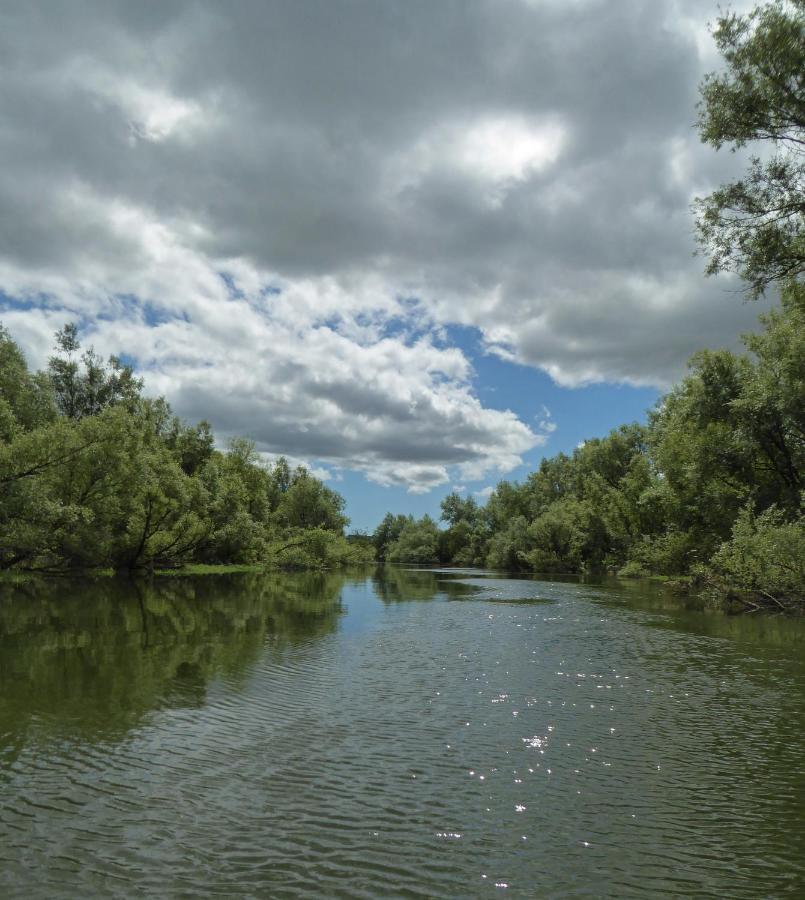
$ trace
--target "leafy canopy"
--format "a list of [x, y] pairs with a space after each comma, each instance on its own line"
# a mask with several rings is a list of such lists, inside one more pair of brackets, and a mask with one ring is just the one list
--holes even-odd
[[730, 12], [719, 17], [713, 36], [726, 65], [725, 71], [707, 75], [702, 83], [698, 125], [702, 141], [719, 149], [725, 144], [734, 149], [759, 142], [771, 152], [751, 158], [745, 178], [724, 185], [696, 203], [698, 240], [709, 257], [707, 274], [730, 270], [745, 279], [751, 296], [758, 297], [773, 282], [800, 277], [805, 269], [805, 0], [777, 0], [759, 7], [746, 16]]
[[142, 382], [129, 367], [113, 357], [106, 363], [91, 348], [82, 354], [76, 326], [68, 324], [56, 334], [57, 347], [45, 372], [31, 373], [18, 346], [0, 325], [0, 569], [59, 571], [99, 567], [129, 570], [194, 563], [274, 564], [283, 566], [327, 568], [366, 560], [372, 554], [359, 544], [349, 544], [342, 533], [347, 523], [343, 498], [301, 467], [292, 472], [285, 458], [268, 467], [250, 440], [234, 439], [225, 452], [218, 449], [208, 422], [189, 425], [173, 414], [167, 401], [142, 396]]

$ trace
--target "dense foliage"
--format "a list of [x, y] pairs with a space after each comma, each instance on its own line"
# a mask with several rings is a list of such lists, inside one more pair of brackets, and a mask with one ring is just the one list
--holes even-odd
[[345, 541], [344, 499], [302, 468], [292, 471], [282, 457], [270, 467], [263, 464], [251, 441], [233, 440], [226, 451], [217, 450], [209, 424], [187, 425], [178, 419], [164, 400], [146, 398], [130, 367], [113, 357], [106, 363], [91, 349], [81, 354], [76, 329], [70, 324], [57, 334], [57, 350], [44, 372], [31, 373], [13, 338], [0, 326], [0, 568], [59, 570], [96, 567], [130, 570], [187, 563], [268, 563], [289, 566], [331, 566], [368, 559], [365, 547]]
[[624, 425], [604, 438], [587, 441], [572, 453], [546, 459], [522, 484], [500, 482], [484, 507], [453, 492], [442, 503], [443, 531], [430, 519], [387, 515], [373, 536], [377, 557], [391, 561], [483, 565], [513, 571], [585, 573], [618, 572], [628, 575], [693, 575], [719, 600], [735, 599], [746, 605], [797, 606], [805, 596], [805, 520], [803, 516], [803, 470], [805, 466], [805, 284], [791, 283], [783, 291], [781, 308], [762, 318], [763, 332], [744, 337], [749, 354], [741, 355], [725, 350], [700, 352], [691, 359], [689, 375], [656, 405], [646, 425]]
[[734, 149], [759, 141], [765, 155], [752, 157], [746, 177], [721, 186], [707, 197], [697, 201], [699, 240], [709, 256], [708, 272], [733, 271], [741, 275], [755, 297], [773, 282], [801, 276], [805, 269], [805, 203], [803, 199], [805, 132], [805, 0], [774, 0], [743, 16], [730, 12], [720, 15], [713, 37], [726, 65], [723, 72], [710, 74], [702, 84], [699, 123], [701, 140], [720, 149], [724, 144]]

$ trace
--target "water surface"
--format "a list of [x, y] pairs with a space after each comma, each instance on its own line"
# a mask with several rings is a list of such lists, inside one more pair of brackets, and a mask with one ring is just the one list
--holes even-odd
[[13, 586], [0, 588], [0, 897], [568, 897], [801, 897], [805, 892], [805, 623], [687, 612], [658, 590], [641, 585], [603, 585], [507, 578], [476, 572], [420, 572], [391, 569], [371, 575], [240, 576]]

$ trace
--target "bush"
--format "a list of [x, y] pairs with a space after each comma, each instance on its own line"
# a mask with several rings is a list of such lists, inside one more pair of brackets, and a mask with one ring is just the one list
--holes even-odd
[[410, 520], [404, 525], [397, 540], [387, 548], [386, 559], [391, 562], [428, 564], [438, 562], [438, 552], [439, 532], [435, 522], [426, 514], [420, 521]]
[[671, 531], [658, 535], [645, 535], [631, 548], [627, 562], [621, 572], [625, 575], [679, 575], [687, 573], [699, 558], [701, 544], [694, 533], [683, 531]]
[[794, 520], [787, 519], [782, 511], [773, 507], [756, 516], [748, 505], [742, 510], [733, 527], [731, 539], [723, 543], [713, 556], [709, 564], [700, 570], [712, 602], [718, 605], [741, 604], [745, 606], [779, 608], [788, 611], [805, 612], [805, 517], [801, 516]]

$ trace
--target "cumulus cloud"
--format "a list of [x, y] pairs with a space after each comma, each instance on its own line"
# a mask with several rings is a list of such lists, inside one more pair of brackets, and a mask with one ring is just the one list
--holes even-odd
[[[84, 284], [80, 271], [31, 280], [9, 268], [5, 279], [28, 304], [5, 312], [6, 323], [27, 349], [49, 347], [48, 337], [59, 323], [73, 316], [86, 317], [85, 340], [104, 352], [125, 352], [146, 376], [148, 390], [169, 397], [177, 410], [190, 419], [210, 418], [222, 438], [246, 433], [267, 456], [288, 455], [295, 461], [317, 459], [335, 466], [363, 470], [372, 481], [422, 492], [448, 481], [451, 470], [465, 478], [479, 478], [491, 471], [505, 474], [520, 463], [522, 454], [543, 441], [543, 436], [520, 421], [512, 412], [484, 408], [472, 391], [470, 363], [459, 349], [437, 345], [429, 329], [420, 327], [405, 300], [373, 302], [375, 284], [352, 281], [350, 294], [337, 282], [320, 278], [288, 282], [264, 272], [259, 278], [252, 267], [239, 260], [219, 261], [218, 268], [184, 248], [171, 234], [130, 215], [130, 225], [141, 229], [142, 265], [124, 277]], [[408, 325], [392, 337], [385, 334], [390, 324], [403, 319]], [[38, 304], [36, 297], [57, 298]], [[111, 283], [124, 293], [111, 294]], [[45, 360], [29, 353], [39, 365]]]
[[191, 0], [151, 4], [78, 0], [71, 4], [17, 4], [0, 11], [0, 205], [0, 314], [38, 365], [45, 359], [53, 330], [71, 317], [98, 348], [134, 357], [153, 391], [164, 392], [187, 418], [209, 417], [221, 435], [248, 434], [262, 450], [364, 471], [373, 480], [417, 490], [509, 471], [554, 430], [550, 415], [538, 415], [532, 428], [509, 411], [485, 407], [476, 396], [470, 360], [444, 337], [450, 323], [473, 327], [486, 351], [546, 371], [563, 386], [605, 381], [663, 386], [681, 373], [686, 356], [702, 345], [728, 343], [753, 323], [758, 308], [743, 305], [726, 284], [701, 279], [702, 260], [693, 259], [689, 202], [742, 163], [699, 146], [693, 126], [697, 80], [716, 63], [703, 23], [717, 11], [692, 0], [542, 3], [507, 0], [311, 3]]

